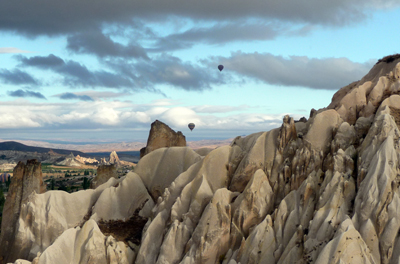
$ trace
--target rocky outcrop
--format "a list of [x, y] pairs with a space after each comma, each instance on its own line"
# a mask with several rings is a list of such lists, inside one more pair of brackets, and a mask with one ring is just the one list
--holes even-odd
[[111, 165], [100, 165], [97, 169], [97, 174], [93, 179], [91, 182], [91, 186], [89, 186], [93, 189], [95, 189], [99, 186], [106, 182], [111, 178], [113, 178], [117, 179], [118, 177], [117, 166], [113, 164], [109, 164]]
[[75, 158], [77, 161], [83, 164], [93, 164], [95, 165], [99, 163], [99, 161], [98, 160], [94, 158], [90, 158], [82, 157], [79, 155], [78, 154]]
[[79, 167], [84, 165], [85, 164], [76, 159], [72, 152], [71, 154], [66, 157], [60, 161], [56, 163], [56, 165], [69, 166], [75, 167]]
[[112, 164], [118, 164], [116, 165], [120, 164], [121, 161], [120, 160], [116, 152], [114, 151], [113, 150], [110, 154], [109, 162]]
[[143, 157], [135, 168], [134, 170], [142, 179], [151, 196], [152, 196], [155, 201], [162, 195], [164, 191], [175, 179], [179, 175], [185, 171], [195, 163], [201, 160], [201, 156], [188, 147], [178, 147], [174, 148], [163, 148], [155, 150], [151, 155]]
[[[338, 90], [328, 108], [312, 111], [308, 120], [294, 122], [291, 117], [285, 116], [280, 128], [235, 138], [230, 145], [198, 153], [187, 147], [161, 148], [149, 153], [140, 160], [134, 171], [119, 179], [112, 178], [95, 189], [69, 194], [57, 191], [30, 195], [20, 210], [15, 237], [19, 239], [22, 250], [19, 256], [35, 263], [86, 263], [90, 258], [99, 263], [178, 263], [182, 264], [207, 263], [240, 264], [251, 263], [303, 263], [400, 263], [400, 131], [398, 126], [400, 122], [400, 57], [395, 56], [381, 61], [360, 81]], [[127, 233], [122, 235], [112, 228], [118, 226]], [[61, 244], [66, 255], [60, 258]]]
[[27, 163], [19, 162], [15, 168], [14, 167], [13, 175], [6, 200], [4, 206], [1, 226], [0, 249], [1, 247], [0, 258], [1, 263], [13, 262], [18, 258], [27, 258], [28, 256], [25, 248], [20, 246], [21, 242], [18, 235], [18, 222], [21, 216], [22, 208], [27, 204], [29, 197], [32, 193], [43, 193], [46, 191], [46, 187], [43, 181], [41, 167], [41, 163], [36, 160], [28, 160]]
[[106, 158], [101, 158], [100, 164], [103, 165], [113, 165], [117, 168], [121, 168], [130, 169], [137, 165], [134, 163], [122, 160], [120, 160], [115, 150], [110, 153], [109, 159], [107, 161]]
[[176, 132], [169, 127], [169, 126], [158, 120], [152, 123], [146, 147], [140, 150], [140, 156], [141, 158], [152, 151], [161, 148], [165, 147], [182, 146], [186, 146], [186, 139], [184, 135], [180, 131]]

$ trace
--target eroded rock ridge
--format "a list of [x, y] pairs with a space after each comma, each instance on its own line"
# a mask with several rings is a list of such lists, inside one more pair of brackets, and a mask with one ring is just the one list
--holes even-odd
[[[15, 235], [22, 245], [28, 245], [24, 254], [15, 254], [8, 259], [14, 261], [17, 257], [26, 259], [25, 263], [153, 263], [161, 264], [172, 263], [190, 264], [287, 263], [400, 263], [400, 129], [400, 56], [381, 59], [364, 78], [339, 90], [327, 108], [311, 111], [309, 119], [296, 122], [289, 116], [284, 116], [281, 128], [237, 138], [229, 145], [205, 152], [196, 152], [186, 146], [155, 149], [145, 155], [132, 172], [119, 179], [112, 178], [95, 189], [68, 194], [60, 191], [52, 191], [41, 194], [33, 192], [19, 210]], [[110, 226], [129, 226], [132, 220], [142, 223], [147, 218], [140, 237], [135, 229], [135, 239], [120, 239], [120, 235], [101, 229], [105, 221]], [[2, 251], [3, 257], [9, 253]]]

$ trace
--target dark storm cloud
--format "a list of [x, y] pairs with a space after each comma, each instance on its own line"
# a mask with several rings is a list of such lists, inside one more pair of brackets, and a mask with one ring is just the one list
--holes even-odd
[[64, 65], [64, 60], [52, 54], [51, 54], [47, 56], [36, 56], [29, 58], [27, 58], [21, 55], [15, 56], [16, 59], [20, 61], [26, 66], [30, 66], [37, 67], [43, 69], [49, 69], [55, 67], [60, 67]]
[[0, 69], [0, 78], [4, 83], [16, 85], [32, 85], [36, 86], [39, 82], [33, 77], [29, 74], [18, 69], [15, 69], [11, 71], [6, 69]]
[[90, 96], [86, 95], [77, 95], [73, 93], [64, 93], [59, 96], [60, 99], [68, 100], [71, 99], [75, 99], [83, 101], [95, 101]]
[[351, 61], [346, 58], [337, 58], [311, 59], [305, 56], [291, 56], [287, 58], [266, 53], [244, 53], [238, 52], [233, 54], [229, 58], [217, 58], [211, 59], [220, 61], [225, 66], [224, 71], [233, 71], [241, 75], [253, 78], [270, 84], [286, 86], [300, 86], [315, 89], [338, 89], [352, 82], [359, 80], [366, 74], [373, 65], [369, 63], [356, 63]]
[[67, 47], [68, 49], [77, 53], [82, 53], [93, 54], [100, 57], [116, 57], [139, 58], [143, 58], [148, 59], [145, 50], [141, 46], [136, 43], [131, 43], [127, 45], [123, 45], [119, 43], [113, 41], [110, 37], [105, 35], [99, 30], [96, 30], [83, 33], [78, 33], [68, 37], [67, 41], [68, 41]]
[[133, 18], [149, 21], [161, 21], [170, 16], [185, 17], [195, 20], [220, 21], [226, 21], [254, 17], [268, 20], [275, 19], [293, 22], [330, 25], [342, 25], [361, 20], [365, 18], [369, 9], [378, 9], [384, 7], [398, 6], [399, 2], [395, 0], [339, 0], [335, 1], [325, 0], [286, 0], [282, 1], [270, 0], [223, 0], [219, 1], [211, 0], [196, 1], [176, 0], [166, 0], [162, 1], [150, 0], [120, 0], [116, 1], [100, 0], [89, 0], [85, 1], [77, 0], [62, 1], [46, 0], [33, 1], [29, 0], [20, 0], [16, 1], [0, 1], [0, 30], [16, 31], [30, 36], [45, 35], [53, 35], [87, 31], [91, 30], [105, 23], [115, 23], [130, 24]]
[[211, 84], [224, 83], [223, 77], [216, 78], [214, 68], [202, 68], [183, 61], [178, 58], [164, 54], [152, 60], [141, 61], [136, 63], [130, 63], [123, 59], [117, 59], [105, 62], [107, 67], [113, 71], [91, 71], [84, 65], [75, 61], [69, 60], [64, 60], [54, 55], [44, 56], [37, 56], [28, 58], [21, 56], [16, 57], [20, 62], [21, 67], [29, 66], [44, 70], [49, 70], [61, 75], [63, 79], [64, 84], [71, 87], [98, 87], [121, 88], [126, 88], [130, 90], [146, 90], [154, 92], [160, 92], [153, 86], [159, 84], [164, 84], [171, 85], [186, 90], [202, 90], [211, 88]]
[[130, 87], [134, 86], [134, 81], [119, 74], [105, 71], [91, 71], [85, 66], [75, 61], [70, 60], [66, 61], [52, 54], [46, 57], [42, 56], [37, 56], [29, 58], [18, 56], [18, 60], [21, 62], [21, 66], [29, 66], [52, 71], [62, 75], [64, 78], [64, 84], [69, 86], [96, 87], [96, 86], [113, 88]]
[[188, 48], [196, 44], [218, 44], [235, 41], [271, 40], [277, 36], [286, 33], [287, 29], [275, 23], [246, 23], [242, 21], [238, 23], [219, 24], [209, 27], [198, 27], [192, 28], [182, 33], [172, 34], [158, 40], [155, 46], [157, 50], [173, 50], [185, 48]]
[[46, 97], [42, 94], [38, 92], [35, 92], [26, 90], [18, 89], [20, 90], [13, 91], [9, 91], [6, 93], [10, 96], [15, 97], [33, 97], [41, 99], [46, 99]]
[[195, 90], [199, 91], [201, 90], [210, 89], [212, 84], [220, 84], [225, 83], [224, 77], [217, 78], [215, 67], [201, 67], [193, 65], [187, 62], [184, 62], [178, 58], [164, 54], [150, 61], [138, 63], [128, 64], [118, 61], [107, 64], [116, 71], [126, 76], [129, 76], [135, 80], [138, 87], [151, 87], [158, 84], [165, 84], [186, 90]]

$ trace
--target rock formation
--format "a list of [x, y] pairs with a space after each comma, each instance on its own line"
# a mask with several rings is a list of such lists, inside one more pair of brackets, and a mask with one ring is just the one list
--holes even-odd
[[131, 162], [120, 160], [115, 150], [110, 153], [109, 159], [107, 161], [106, 158], [102, 158], [100, 164], [103, 165], [115, 165], [116, 168], [119, 168], [124, 167], [129, 169], [135, 166], [136, 166], [136, 164]]
[[[241, 264], [254, 263], [318, 263], [400, 263], [400, 132], [400, 56], [384, 57], [363, 79], [339, 90], [327, 108], [311, 111], [310, 119], [295, 123], [290, 116], [285, 116], [281, 127], [273, 130], [235, 138], [231, 144], [199, 154], [187, 147], [161, 148], [150, 152], [140, 160], [134, 171], [119, 179], [112, 178], [95, 189], [70, 194], [58, 191], [31, 194], [20, 208], [13, 239], [19, 243], [14, 247], [23, 250], [14, 254], [12, 261], [17, 257], [26, 259], [23, 263], [92, 263], [149, 263], [163, 264], [168, 263], [192, 264], [203, 263]], [[114, 226], [120, 226], [127, 234], [121, 235]]]
[[66, 157], [60, 161], [56, 163], [57, 165], [68, 166], [79, 167], [85, 164], [76, 159], [72, 152], [71, 154]]
[[21, 213], [23, 207], [27, 204], [30, 195], [44, 193], [46, 190], [46, 186], [43, 181], [41, 167], [41, 163], [36, 160], [28, 160], [26, 166], [24, 162], [19, 162], [13, 171], [13, 175], [6, 200], [4, 206], [1, 227], [0, 246], [1, 250], [0, 255], [0, 260], [3, 263], [12, 262], [19, 258], [28, 258], [26, 243], [22, 247], [20, 242], [26, 242], [20, 240], [18, 234], [20, 232], [18, 223], [19, 219], [24, 217]]
[[92, 164], [96, 165], [100, 162], [98, 160], [94, 158], [90, 158], [82, 157], [79, 155], [78, 154], [75, 158], [77, 161], [83, 164]]
[[116, 152], [114, 151], [113, 150], [110, 154], [109, 162], [112, 164], [114, 164], [118, 165], [120, 162], [120, 160]]
[[116, 179], [118, 178], [117, 167], [116, 165], [112, 164], [108, 165], [100, 165], [97, 169], [97, 174], [93, 179], [91, 183], [91, 188], [94, 189], [106, 182], [111, 178], [115, 178]]
[[145, 155], [156, 149], [165, 147], [182, 146], [186, 146], [186, 139], [184, 135], [180, 131], [176, 132], [167, 125], [160, 121], [156, 120], [156, 121], [152, 123], [146, 147], [140, 150], [140, 156], [141, 158]]

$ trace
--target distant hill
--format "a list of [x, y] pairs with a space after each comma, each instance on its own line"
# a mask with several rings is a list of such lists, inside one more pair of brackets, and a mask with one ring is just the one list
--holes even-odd
[[15, 151], [32, 152], [43, 153], [47, 153], [51, 150], [59, 154], [63, 154], [68, 155], [72, 153], [75, 155], [86, 156], [84, 157], [88, 156], [87, 154], [80, 151], [73, 150], [59, 149], [54, 149], [39, 147], [28, 146], [14, 141], [8, 141], [4, 142], [0, 142], [0, 151], [12, 150]]

